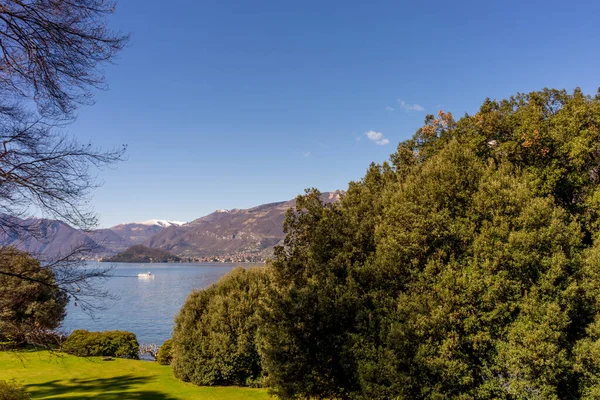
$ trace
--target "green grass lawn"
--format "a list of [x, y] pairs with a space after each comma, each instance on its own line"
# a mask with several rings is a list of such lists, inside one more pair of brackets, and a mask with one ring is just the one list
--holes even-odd
[[109, 400], [142, 399], [168, 400], [174, 399], [269, 399], [267, 390], [232, 387], [200, 387], [177, 380], [173, 375], [170, 366], [162, 366], [154, 362], [119, 359], [103, 361], [96, 357], [90, 358], [82, 358], [44, 351], [34, 352], [0, 352], [0, 380], [15, 379], [26, 387], [34, 399], [86, 399], [92, 397]]

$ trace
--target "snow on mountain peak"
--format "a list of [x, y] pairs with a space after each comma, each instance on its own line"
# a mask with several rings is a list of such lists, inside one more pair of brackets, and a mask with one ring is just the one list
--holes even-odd
[[152, 219], [146, 221], [140, 222], [140, 224], [145, 225], [150, 225], [150, 226], [155, 225], [162, 226], [160, 227], [179, 226], [185, 224], [185, 222], [179, 221], [160, 220], [158, 219]]

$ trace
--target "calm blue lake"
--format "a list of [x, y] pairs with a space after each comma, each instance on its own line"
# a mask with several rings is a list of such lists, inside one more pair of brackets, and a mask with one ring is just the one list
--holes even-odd
[[[73, 304], [69, 304], [66, 317], [61, 328], [68, 333], [77, 328], [96, 331], [111, 330], [125, 330], [135, 333], [140, 343], [155, 343], [160, 344], [171, 336], [174, 318], [190, 292], [195, 289], [202, 289], [217, 281], [220, 277], [240, 264], [211, 263], [169, 264], [135, 264], [115, 263], [109, 279], [104, 283], [103, 288], [109, 291], [116, 299], [102, 300], [104, 308], [89, 315]], [[151, 279], [139, 279], [136, 274], [150, 271], [155, 276]], [[245, 267], [253, 267], [248, 264], [241, 264]], [[90, 262], [91, 267], [98, 264]], [[104, 268], [108, 264], [101, 264]]]

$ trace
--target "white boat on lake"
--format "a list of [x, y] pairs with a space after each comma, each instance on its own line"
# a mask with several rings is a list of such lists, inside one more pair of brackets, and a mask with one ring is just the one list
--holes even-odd
[[148, 273], [138, 273], [137, 277], [140, 278], [145, 279], [154, 278], [154, 275], [150, 272], [146, 272]]

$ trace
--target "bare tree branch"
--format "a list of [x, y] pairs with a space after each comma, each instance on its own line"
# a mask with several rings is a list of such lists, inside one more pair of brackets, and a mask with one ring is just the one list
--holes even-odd
[[42, 116], [60, 118], [71, 115], [78, 104], [88, 104], [93, 101], [91, 89], [106, 89], [103, 70], [99, 67], [104, 63], [113, 62], [116, 55], [127, 43], [128, 35], [111, 32], [107, 27], [106, 17], [115, 12], [115, 3], [106, 0], [0, 0], [0, 93], [5, 97], [22, 97], [35, 101]]
[[76, 140], [56, 131], [57, 127], [36, 119], [33, 115], [17, 108], [12, 108], [0, 114], [0, 212], [6, 216], [0, 218], [4, 230], [12, 229], [10, 216], [23, 216], [27, 210], [35, 208], [83, 229], [88, 229], [96, 225], [96, 219], [87, 202], [90, 191], [98, 186], [95, 177], [90, 171], [90, 167], [105, 168], [121, 160], [126, 147], [108, 151], [94, 148], [91, 144], [80, 144]]

